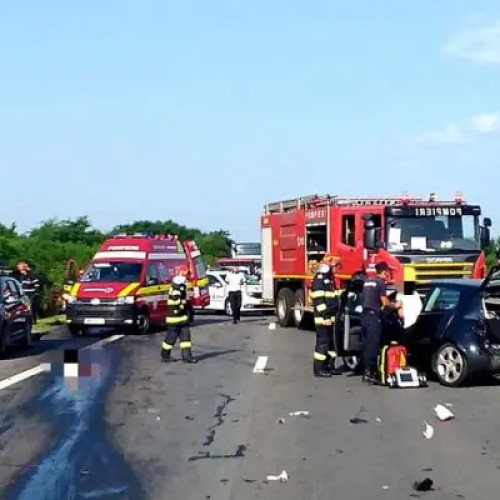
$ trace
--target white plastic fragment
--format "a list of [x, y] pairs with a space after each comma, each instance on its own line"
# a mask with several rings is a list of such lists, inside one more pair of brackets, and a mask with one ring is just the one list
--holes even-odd
[[309, 411], [295, 411], [288, 414], [291, 416], [309, 416]]
[[269, 325], [268, 329], [271, 330], [276, 330], [276, 324], [275, 322], [271, 322]]
[[446, 406], [439, 404], [434, 408], [434, 410], [438, 419], [442, 421], [446, 421], [454, 418], [454, 415]]
[[381, 489], [385, 490], [389, 490], [391, 488], [389, 486], [385, 485], [381, 487], [383, 488]]
[[426, 421], [424, 421], [425, 426], [425, 430], [423, 432], [424, 437], [429, 440], [433, 438], [434, 436], [434, 427], [431, 425]]
[[377, 416], [376, 421], [377, 423], [381, 423], [383, 421], [378, 417]]
[[267, 481], [274, 481], [287, 482], [288, 480], [288, 475], [286, 471], [284, 470], [278, 475], [268, 475], [267, 477]]
[[259, 356], [256, 362], [254, 367], [253, 372], [254, 373], [258, 374], [265, 373], [265, 369], [268, 361], [268, 356]]

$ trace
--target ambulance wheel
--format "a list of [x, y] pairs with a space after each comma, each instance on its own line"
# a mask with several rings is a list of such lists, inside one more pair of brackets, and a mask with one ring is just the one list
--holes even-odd
[[149, 314], [147, 310], [143, 309], [137, 314], [136, 324], [135, 329], [135, 333], [142, 335], [147, 334], [150, 328], [150, 323]]
[[283, 288], [278, 292], [276, 311], [279, 323], [281, 327], [287, 327], [292, 326], [293, 322], [293, 318], [292, 309], [295, 303], [295, 294], [291, 289], [287, 288]]
[[432, 368], [440, 383], [445, 386], [452, 387], [457, 387], [463, 384], [468, 377], [469, 373], [469, 365], [466, 356], [453, 344], [448, 342], [438, 348], [432, 359]]
[[295, 292], [295, 302], [294, 306], [293, 315], [294, 323], [297, 328], [302, 328], [304, 325], [304, 320], [305, 294], [303, 289], [300, 289]]

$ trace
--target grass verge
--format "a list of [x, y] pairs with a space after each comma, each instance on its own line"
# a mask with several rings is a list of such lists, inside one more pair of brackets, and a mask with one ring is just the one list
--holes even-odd
[[36, 325], [33, 325], [32, 332], [34, 333], [46, 331], [50, 329], [51, 327], [56, 326], [65, 325], [65, 319], [66, 319], [65, 315], [58, 315], [54, 316], [51, 316], [43, 318], [39, 318]]

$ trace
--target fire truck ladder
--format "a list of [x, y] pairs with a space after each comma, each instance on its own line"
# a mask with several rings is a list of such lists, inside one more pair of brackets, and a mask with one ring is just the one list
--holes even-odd
[[416, 204], [424, 204], [429, 202], [421, 198], [412, 198], [404, 201], [400, 198], [388, 197], [362, 198], [341, 198], [337, 196], [327, 195], [313, 195], [275, 202], [269, 203], [264, 207], [264, 211], [265, 215], [288, 212], [301, 209], [315, 208], [322, 206], [368, 206], [385, 205]]

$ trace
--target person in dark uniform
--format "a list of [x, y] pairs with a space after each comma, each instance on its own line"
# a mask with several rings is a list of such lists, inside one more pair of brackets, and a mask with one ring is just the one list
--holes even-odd
[[175, 276], [172, 281], [168, 295], [166, 321], [167, 329], [164, 341], [161, 346], [161, 357], [163, 361], [171, 361], [171, 352], [177, 339], [181, 340], [179, 346], [181, 351], [182, 359], [185, 363], [197, 363], [196, 359], [192, 355], [192, 348], [189, 324], [189, 317], [187, 309], [187, 277], [188, 271], [187, 266], [182, 265], [175, 268]]
[[375, 265], [377, 276], [369, 279], [364, 283], [362, 295], [362, 301], [363, 311], [361, 317], [361, 321], [363, 341], [363, 360], [364, 372], [363, 381], [370, 383], [377, 383], [378, 377], [377, 357], [380, 349], [382, 330], [382, 317], [385, 311], [390, 310], [394, 310], [399, 311], [402, 307], [401, 302], [397, 301], [391, 303], [387, 296], [387, 282], [390, 277], [390, 266], [385, 262], [381, 262]]
[[318, 267], [313, 281], [311, 287], [311, 296], [314, 308], [314, 320], [316, 331], [316, 341], [314, 354], [313, 369], [314, 376], [325, 378], [340, 374], [340, 371], [335, 369], [335, 363], [336, 353], [334, 349], [333, 332], [333, 326], [339, 306], [339, 292], [336, 288], [335, 284], [334, 275], [335, 270], [340, 266], [340, 259], [337, 257], [330, 257], [330, 259], [322, 261]]

